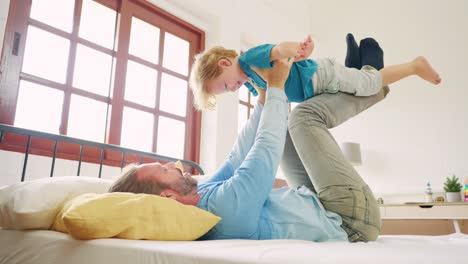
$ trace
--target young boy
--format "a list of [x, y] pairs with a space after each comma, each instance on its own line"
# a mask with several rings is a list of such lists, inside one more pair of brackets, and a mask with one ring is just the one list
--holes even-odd
[[314, 48], [314, 43], [309, 35], [303, 42], [284, 42], [277, 45], [269, 44], [260, 45], [250, 49], [246, 52], [239, 56], [234, 50], [229, 50], [219, 46], [211, 48], [197, 55], [190, 76], [190, 86], [193, 91], [195, 107], [200, 110], [214, 108], [216, 104], [216, 95], [231, 91], [235, 92], [244, 84], [255, 97], [257, 93], [255, 88], [266, 89], [267, 85], [265, 80], [275, 60], [288, 58], [295, 59], [285, 86], [285, 92], [290, 102], [302, 102], [318, 94], [327, 93], [345, 92], [358, 96], [369, 96], [375, 94], [383, 87], [412, 75], [416, 75], [425, 80], [434, 84], [438, 84], [442, 81], [439, 75], [424, 57], [420, 56], [407, 63], [385, 67], [379, 71], [370, 66], [365, 66], [361, 69], [347, 68], [331, 59], [314, 60], [308, 59]]

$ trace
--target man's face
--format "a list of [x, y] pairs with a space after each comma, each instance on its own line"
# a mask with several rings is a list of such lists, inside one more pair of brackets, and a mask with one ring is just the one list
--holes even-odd
[[169, 188], [176, 192], [181, 196], [177, 200], [185, 204], [192, 204], [194, 198], [198, 197], [197, 190], [197, 181], [192, 177], [190, 173], [184, 172], [177, 168], [174, 162], [163, 164], [156, 162], [155, 163], [151, 163], [139, 165], [137, 171], [137, 177], [153, 178], [157, 182], [163, 183], [171, 187]]

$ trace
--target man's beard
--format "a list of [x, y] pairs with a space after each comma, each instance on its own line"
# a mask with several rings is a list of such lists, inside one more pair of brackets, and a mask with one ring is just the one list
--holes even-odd
[[181, 179], [176, 185], [175, 183], [173, 187], [172, 185], [172, 189], [176, 190], [178, 192], [183, 195], [187, 195], [191, 193], [196, 192], [197, 186], [197, 182], [193, 177], [189, 176], [181, 178]]

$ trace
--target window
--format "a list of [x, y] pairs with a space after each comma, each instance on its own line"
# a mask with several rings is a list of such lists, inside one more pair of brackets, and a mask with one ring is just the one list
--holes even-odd
[[[165, 12], [143, 0], [16, 0], [10, 2], [10, 9], [1, 64], [0, 123], [118, 145], [195, 161], [199, 159], [200, 113], [195, 111], [192, 104], [193, 98], [188, 88], [189, 67], [195, 54], [203, 49], [204, 33], [193, 26]], [[21, 145], [18, 139], [7, 135], [0, 148], [12, 150], [15, 145]], [[52, 142], [33, 142], [33, 148], [52, 149]], [[66, 152], [74, 148], [61, 147]]]
[[[239, 90], [239, 107], [238, 111], [239, 111], [238, 117], [239, 115], [238, 122], [238, 131], [240, 131], [249, 118], [257, 101], [257, 97], [253, 96], [248, 90], [246, 87], [242, 86]], [[289, 103], [289, 112], [293, 110], [298, 104], [299, 103]]]
[[[249, 92], [247, 88], [243, 86], [238, 90], [239, 92], [239, 107], [238, 112], [239, 110], [238, 117], [239, 115], [238, 122], [238, 130], [240, 133], [240, 131], [249, 118], [257, 101], [257, 97], [255, 97]], [[281, 168], [280, 166], [277, 171], [276, 178], [285, 179], [285, 177]], [[290, 103], [288, 104], [289, 108], [289, 112], [290, 112], [299, 104], [297, 103]]]
[[241, 130], [245, 123], [249, 118], [252, 112], [257, 100], [257, 97], [253, 96], [245, 86], [241, 86], [241, 88], [237, 91], [239, 91], [238, 96], [239, 94], [239, 106], [238, 131], [240, 131]]

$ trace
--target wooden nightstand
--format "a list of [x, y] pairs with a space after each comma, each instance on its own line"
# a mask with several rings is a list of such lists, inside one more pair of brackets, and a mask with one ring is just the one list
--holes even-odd
[[458, 203], [416, 203], [394, 204], [386, 204], [380, 205], [380, 211], [382, 219], [448, 219], [453, 221], [455, 232], [460, 233], [460, 226], [458, 220], [464, 220], [468, 219], [468, 202], [460, 202]]

